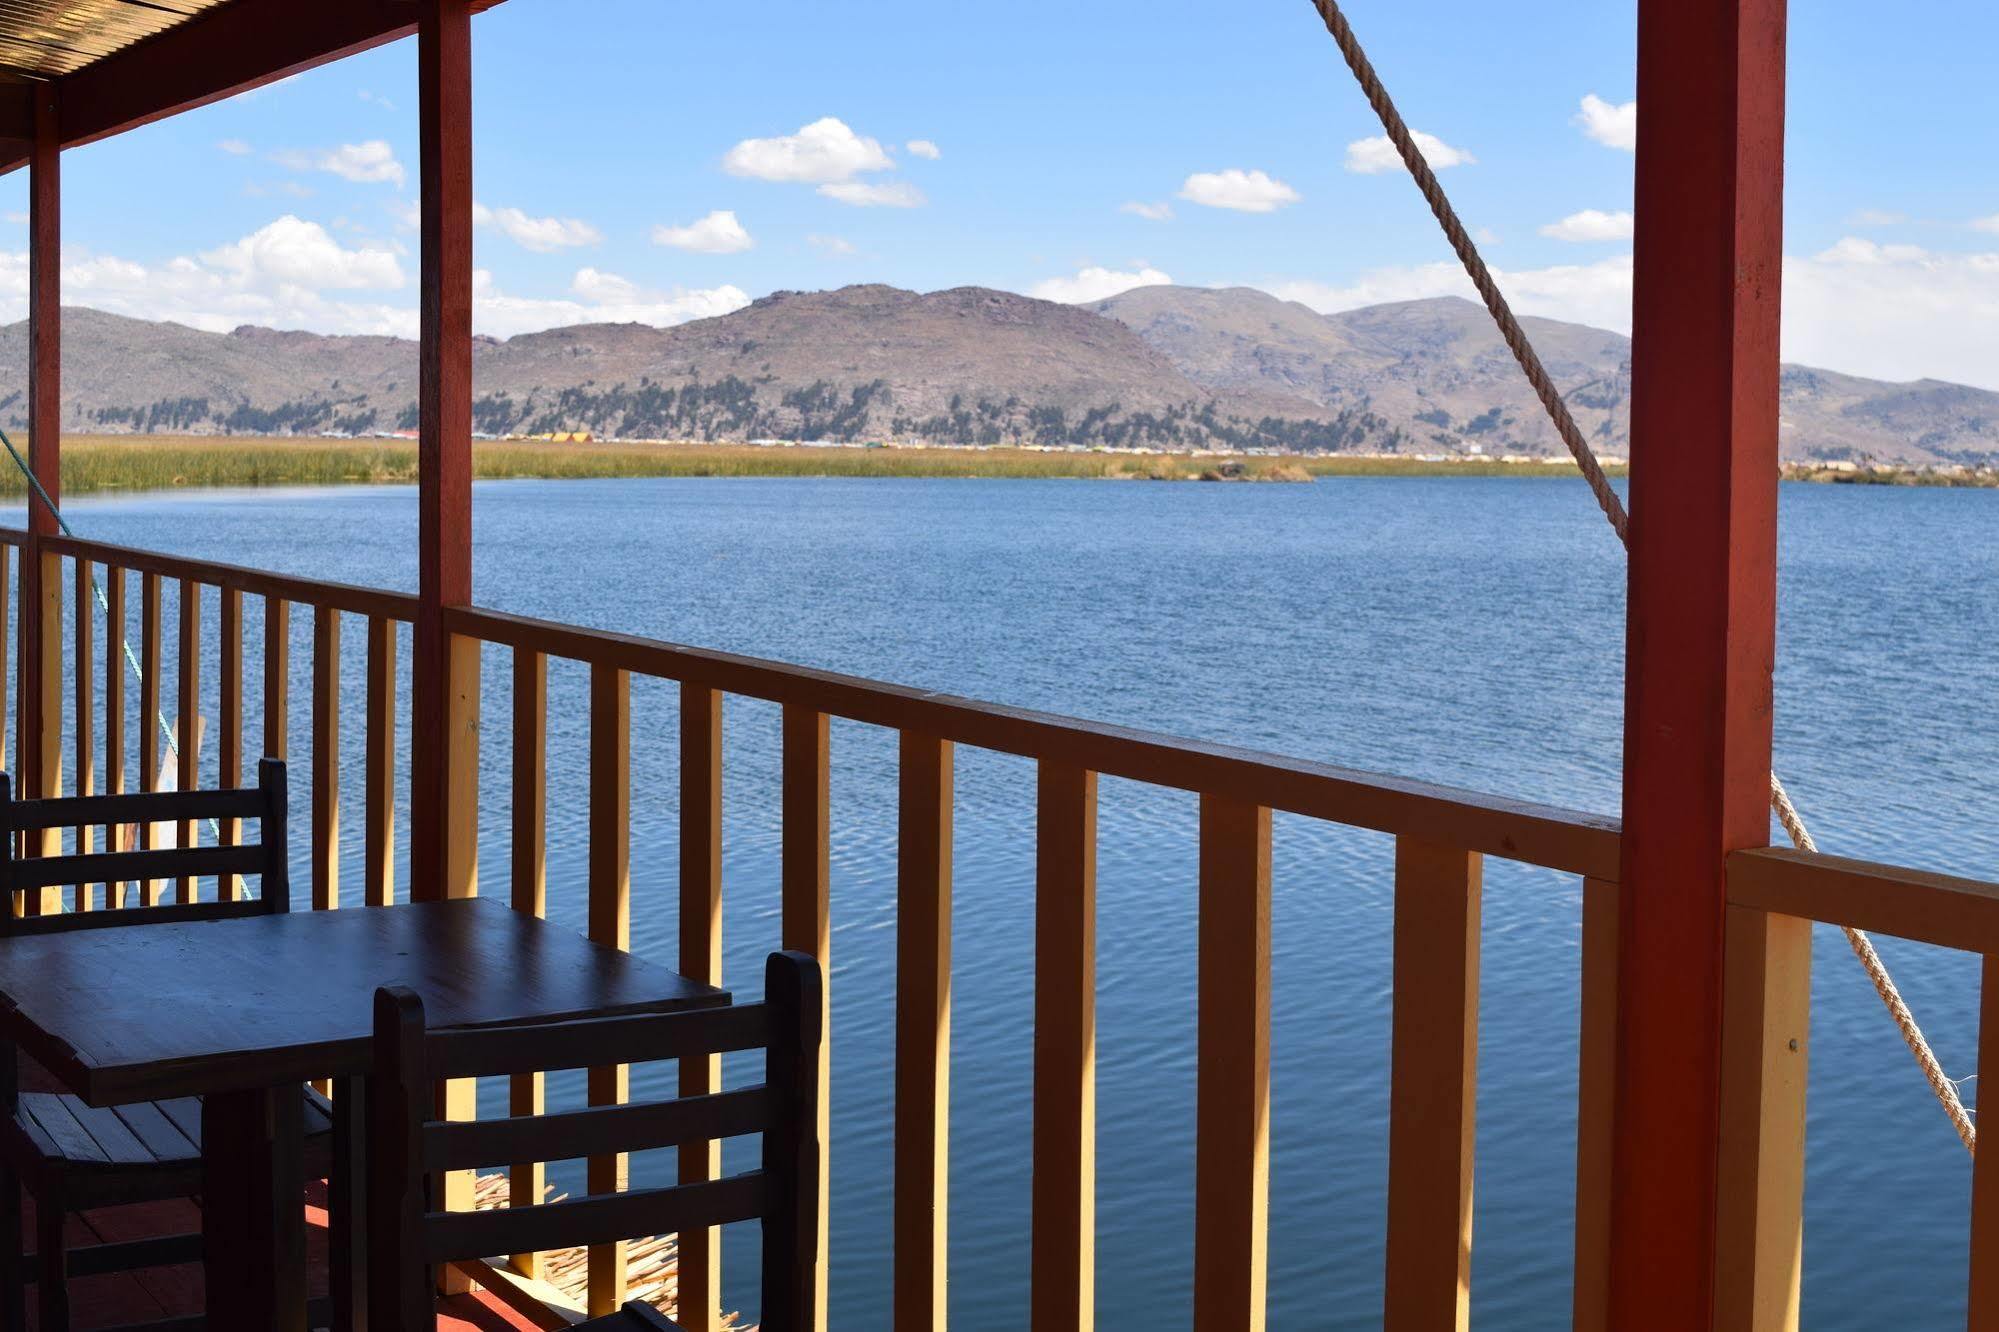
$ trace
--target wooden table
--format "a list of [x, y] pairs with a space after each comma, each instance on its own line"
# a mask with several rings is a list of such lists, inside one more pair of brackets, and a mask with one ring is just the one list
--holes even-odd
[[0, 1028], [92, 1106], [202, 1095], [205, 1180], [203, 1202], [209, 1327], [305, 1332], [301, 1082], [311, 1079], [365, 1077], [370, 1061], [373, 993], [380, 984], [405, 984], [424, 997], [433, 1027], [503, 1025], [611, 1013], [662, 1011], [727, 1003], [728, 994], [488, 900], [471, 899], [380, 908], [300, 912], [212, 922], [152, 925], [0, 939]]

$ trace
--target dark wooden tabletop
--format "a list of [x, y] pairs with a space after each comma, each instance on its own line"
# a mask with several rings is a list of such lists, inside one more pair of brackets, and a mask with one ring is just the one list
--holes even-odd
[[0, 939], [0, 1028], [89, 1102], [98, 1105], [281, 1085], [287, 1082], [366, 1072], [375, 988], [384, 984], [406, 985], [424, 997], [433, 1027], [478, 1026], [715, 1005], [728, 1002], [729, 994], [489, 900], [473, 899], [386, 907], [299, 912], [221, 921], [148, 925]]

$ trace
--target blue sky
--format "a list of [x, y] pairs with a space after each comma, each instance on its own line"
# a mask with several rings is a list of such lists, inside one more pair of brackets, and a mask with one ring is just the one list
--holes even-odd
[[[510, 0], [474, 23], [480, 328], [499, 335], [602, 317], [664, 323], [721, 312], [772, 290], [877, 281], [924, 290], [972, 283], [1077, 300], [1145, 280], [1256, 286], [1324, 310], [1464, 290], [1435, 227], [1400, 169], [1370, 171], [1376, 125], [1306, 0], [1100, 0], [972, 5], [679, 0]], [[245, 322], [335, 331], [410, 332], [415, 327], [414, 43], [404, 42], [70, 154], [66, 163], [66, 300], [223, 330]], [[1953, 0], [1887, 11], [1846, 0], [1796, 0], [1792, 31], [1786, 353], [1809, 363], [1899, 379], [1929, 374], [1999, 387], [1999, 90], [1989, 71], [1999, 11]], [[1348, 11], [1411, 123], [1437, 140], [1444, 180], [1522, 309], [1622, 329], [1628, 325], [1634, 6], [1581, 0], [1505, 6], [1456, 0], [1351, 0]], [[0, 314], [20, 312], [25, 181], [18, 172], [0, 184]]]

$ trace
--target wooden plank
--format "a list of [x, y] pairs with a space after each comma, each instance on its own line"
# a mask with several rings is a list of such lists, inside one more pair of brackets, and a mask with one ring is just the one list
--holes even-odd
[[1793, 1332], [1798, 1326], [1801, 1275], [1812, 927], [1810, 920], [1730, 906], [1727, 924], [1719, 1161], [1722, 1178], [1733, 1185], [1720, 1191], [1716, 1233], [1716, 1326], [1759, 1332]]
[[[511, 846], [512, 905], [513, 910], [540, 918], [546, 916], [547, 658], [527, 650], [514, 653]], [[535, 1161], [512, 1163], [509, 1168], [509, 1206], [539, 1205], [545, 1190], [544, 1164]], [[539, 1071], [513, 1075], [509, 1081], [509, 1114], [516, 1117], [541, 1115], [544, 1109], [544, 1077]], [[527, 1252], [511, 1255], [511, 1270], [528, 1279], [542, 1277], [540, 1254]]]
[[1096, 953], [1097, 777], [1093, 772], [1044, 762], [1038, 772], [1035, 942], [1033, 1169], [1031, 1260], [1031, 1315], [1034, 1332], [1086, 1332], [1095, 1325]]
[[898, 823], [893, 1312], [896, 1332], [944, 1328], [946, 1319], [952, 864], [953, 746], [948, 740], [905, 730], [900, 737]]
[[1608, 1305], [1610, 1200], [1614, 1102], [1618, 926], [1618, 893], [1616, 883], [1585, 879], [1582, 904], [1581, 969], [1573, 1326], [1576, 1332], [1612, 1332]]
[[[20, 625], [21, 656], [19, 686], [21, 793], [31, 796], [60, 795], [61, 675], [61, 570], [58, 558], [44, 549], [43, 541], [60, 529], [51, 507], [61, 500], [61, 140], [55, 89], [46, 83], [30, 93], [33, 137], [29, 144], [28, 307], [28, 467], [48, 503], [31, 494], [26, 502], [28, 542], [23, 565], [23, 608], [33, 608]], [[59, 893], [29, 894], [23, 908], [32, 915], [61, 909]], [[23, 844], [23, 854], [53, 855], [59, 843], [48, 835]]]
[[[37, 796], [54, 797], [62, 795], [62, 576], [61, 557], [47, 551], [35, 556], [31, 550], [31, 562], [39, 573], [32, 590], [37, 612], [31, 618], [34, 627], [33, 642], [23, 633], [24, 651], [32, 648], [34, 670], [24, 674], [31, 686], [25, 697], [34, 699], [33, 718], [36, 724], [31, 748], [23, 748], [24, 790]], [[49, 914], [62, 909], [61, 893], [52, 889], [26, 901], [30, 914]], [[61, 840], [52, 830], [23, 844], [24, 852], [45, 856], [57, 854]]]
[[315, 910], [334, 909], [340, 905], [339, 862], [340, 612], [327, 607], [314, 607], [312, 730], [311, 881], [312, 905]]
[[[1970, 1282], [1967, 1326], [1971, 1332], [1999, 1332], [1999, 1150], [1973, 1154], [1970, 1259]], [[1988, 953], [1983, 960], [1977, 1066], [1982, 1070], [1999, 1069], [1999, 953]], [[1999, 1125], [1999, 1116], [1983, 1117], [1988, 1087], [1998, 1082], [1979, 1079], [1977, 1094], [1978, 1123]], [[1999, 1090], [1989, 1098], [1999, 1107]]]
[[395, 897], [395, 728], [397, 627], [394, 621], [374, 616], [368, 621], [366, 694], [366, 731], [364, 903], [373, 906], [390, 905]]
[[1728, 858], [1728, 890], [1730, 903], [1955, 949], [1984, 953], [1999, 952], [1999, 884], [1786, 848], [1759, 848], [1737, 852]]
[[992, 751], [1065, 763], [1110, 776], [1195, 792], [1222, 790], [1255, 804], [1359, 828], [1432, 838], [1505, 859], [1614, 880], [1620, 861], [1616, 819], [1328, 764], [995, 704], [789, 664], [480, 609], [452, 609], [447, 617], [456, 632], [491, 642], [643, 675], [706, 685], [732, 695], [757, 698]]
[[[597, 943], [628, 951], [630, 944], [629, 812], [630, 808], [630, 677], [626, 672], [600, 667], [590, 671], [589, 895], [588, 908], [589, 937]], [[622, 1242], [591, 1246], [588, 1252], [589, 1313], [595, 1318], [614, 1312], [626, 1297], [626, 1250]], [[618, 1064], [590, 1068], [587, 1075], [587, 1097], [590, 1105], [620, 1104], [628, 1098], [628, 1067]], [[585, 1183], [590, 1194], [614, 1193], [624, 1186], [626, 1163], [623, 1154], [588, 1158]]]
[[[683, 685], [680, 692], [680, 818], [679, 971], [690, 979], [720, 986], [722, 964], [722, 768], [723, 694], [698, 685]], [[721, 1315], [721, 1248], [719, 1228], [683, 1232], [678, 1238], [679, 1301], [676, 1318], [689, 1332], [718, 1332]], [[705, 1096], [720, 1089], [721, 1062], [719, 1055], [678, 1061], [678, 1091], [682, 1097]], [[719, 1177], [721, 1166], [720, 1142], [677, 1152], [679, 1182], [696, 1183]]]
[[1705, 1326], [1715, 1315], [1727, 854], [1768, 843], [1774, 645], [1786, 0], [1639, 0], [1637, 96], [1647, 111], [1638, 126], [1635, 214], [1629, 567], [1616, 1103], [1611, 1222], [1611, 1318], [1614, 1325]]
[[[176, 773], [177, 789], [187, 791], [200, 788], [198, 736], [200, 707], [200, 658], [201, 584], [183, 579], [179, 589], [178, 677], [177, 734], [179, 738]], [[199, 825], [195, 820], [180, 820], [177, 829], [177, 845], [183, 848], [195, 846]], [[186, 904], [197, 900], [197, 880], [185, 875], [178, 882], [178, 900]]]
[[200, 560], [70, 536], [49, 536], [44, 549], [73, 558], [85, 558], [142, 573], [155, 573], [165, 578], [190, 579], [207, 585], [233, 587], [249, 595], [335, 607], [341, 611], [362, 616], [381, 615], [406, 621], [413, 618], [418, 599], [411, 594], [274, 573], [269, 571], [214, 561]]
[[[127, 663], [124, 658], [126, 638], [126, 571], [119, 567], [105, 566], [103, 580], [105, 599], [104, 663], [103, 788], [108, 795], [121, 795], [127, 791], [125, 710]], [[106, 906], [124, 907], [126, 886], [122, 883], [106, 884]], [[125, 846], [123, 829], [107, 827], [107, 850]]]
[[465, 803], [455, 784], [472, 773], [454, 762], [467, 722], [454, 708], [463, 693], [443, 611], [471, 602], [471, 453], [473, 228], [470, 4], [465, 0], [420, 0], [414, 7], [418, 23], [419, 235], [420, 258], [418, 595], [413, 646], [412, 888], [443, 897], [463, 895], [464, 857], [454, 863], [455, 807]]
[[1193, 1324], [1196, 1332], [1259, 1332], [1266, 1325], [1270, 972], [1270, 810], [1219, 794], [1201, 797], [1197, 1077], [1196, 1216]]
[[265, 603], [263, 676], [263, 754], [268, 757], [287, 759], [289, 754], [290, 696], [290, 603], [285, 599], [267, 597]]
[[[162, 578], [157, 574], [148, 572], [141, 577], [141, 614], [139, 752], [141, 789], [147, 793], [160, 790], [161, 778], [163, 626], [162, 611]], [[158, 903], [163, 886], [159, 880], [147, 880], [138, 884], [138, 905], [151, 906]], [[156, 841], [151, 824], [140, 824], [136, 832], [140, 848], [151, 848]]]
[[1384, 1327], [1393, 1331], [1469, 1327], [1482, 889], [1482, 857], [1447, 845], [1404, 837], [1397, 839], [1394, 916], [1388, 1215]]
[[821, 1033], [818, 1054], [817, 1114], [820, 1161], [816, 1232], [818, 1237], [813, 1327], [827, 1327], [830, 1140], [830, 719], [822, 712], [787, 706], [782, 713], [781, 947], [811, 955], [819, 963], [822, 980]]
[[[93, 570], [87, 561], [76, 561], [73, 566], [73, 641], [72, 654], [74, 685], [73, 735], [75, 776], [74, 793], [81, 797], [96, 793], [94, 634], [96, 610], [93, 589]], [[94, 828], [81, 824], [75, 833], [75, 851], [86, 855], [94, 849]], [[92, 909], [92, 884], [79, 882], [74, 889], [74, 906], [79, 912]], [[107, 884], [106, 906], [112, 905]]]
[[[5, 671], [5, 663], [10, 660], [9, 632], [11, 613], [14, 609], [12, 578], [12, 547], [0, 544], [0, 673]], [[0, 678], [0, 770], [8, 770], [9, 744], [7, 730], [10, 713], [17, 718], [19, 710], [10, 703], [11, 691], [5, 687], [5, 680]]]
[[[4, 671], [6, 662], [10, 660], [9, 628], [11, 616], [10, 612], [14, 609], [12, 579], [12, 546], [0, 545], [0, 671]], [[9, 745], [7, 728], [10, 714], [18, 718], [18, 708], [11, 707], [10, 698], [11, 691], [5, 687], [5, 680], [0, 678], [0, 770], [8, 770]]]
[[[243, 730], [243, 597], [240, 589], [219, 588], [219, 636], [218, 651], [220, 738], [218, 765], [218, 785], [226, 790], [242, 786]], [[217, 821], [217, 837], [223, 845], [236, 845], [240, 842], [241, 824], [235, 817]], [[223, 900], [238, 900], [245, 894], [242, 879], [233, 876], [217, 888]]]

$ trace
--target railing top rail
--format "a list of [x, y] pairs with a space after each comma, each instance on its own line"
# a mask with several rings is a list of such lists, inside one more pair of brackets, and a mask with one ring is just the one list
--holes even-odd
[[1999, 884], [1913, 869], [1783, 848], [1737, 851], [1728, 861], [1728, 893], [1731, 904], [1972, 952], [1999, 953]]
[[362, 615], [407, 621], [414, 620], [418, 599], [411, 594], [280, 574], [241, 566], [169, 555], [73, 537], [52, 536], [44, 539], [44, 548], [52, 552], [132, 570], [236, 589], [247, 593], [320, 606]]
[[23, 529], [0, 527], [0, 545], [24, 546], [29, 534]]
[[1190, 791], [1225, 791], [1239, 799], [1324, 820], [1394, 834], [1407, 834], [1589, 877], [1617, 878], [1620, 826], [1613, 818], [1271, 754], [990, 703], [794, 665], [476, 608], [447, 611], [449, 630], [467, 637], [648, 676], [693, 683], [737, 694], [1028, 758], [1056, 760], [1115, 777]]

